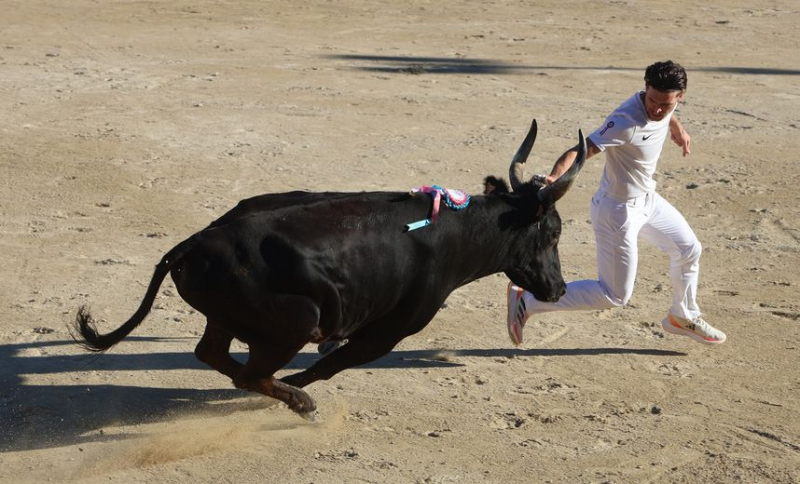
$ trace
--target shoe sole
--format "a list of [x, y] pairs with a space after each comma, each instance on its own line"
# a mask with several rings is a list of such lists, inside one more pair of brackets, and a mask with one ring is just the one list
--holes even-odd
[[720, 340], [709, 340], [691, 331], [685, 329], [679, 326], [674, 325], [668, 318], [664, 318], [661, 322], [662, 328], [666, 332], [677, 335], [686, 336], [700, 343], [708, 345], [716, 345], [725, 342], [726, 337]]
[[[508, 334], [511, 341], [515, 346], [521, 345], [523, 341], [522, 331], [522, 327], [517, 324], [516, 312], [517, 310], [517, 300], [514, 296], [516, 292], [517, 297], [521, 293], [522, 289], [513, 290], [512, 287], [513, 283], [509, 282], [507, 289], [507, 306], [508, 304], [507, 324]], [[512, 299], [514, 300], [512, 305]]]

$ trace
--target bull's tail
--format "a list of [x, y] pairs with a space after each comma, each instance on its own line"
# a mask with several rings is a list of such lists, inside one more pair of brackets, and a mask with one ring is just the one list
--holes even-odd
[[167, 253], [157, 265], [145, 295], [139, 307], [132, 317], [116, 330], [106, 334], [98, 334], [95, 322], [86, 306], [81, 306], [78, 310], [75, 319], [70, 328], [70, 332], [74, 340], [88, 351], [97, 352], [104, 352], [119, 342], [133, 331], [144, 319], [151, 309], [160, 287], [173, 265], [183, 257], [195, 244], [197, 234], [179, 244]]

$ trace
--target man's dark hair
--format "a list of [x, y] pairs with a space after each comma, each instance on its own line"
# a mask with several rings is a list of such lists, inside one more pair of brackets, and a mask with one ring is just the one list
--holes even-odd
[[665, 92], [672, 91], [685, 91], [687, 84], [687, 77], [684, 68], [680, 65], [669, 60], [662, 62], [657, 62], [647, 67], [644, 78], [646, 84], [659, 91]]

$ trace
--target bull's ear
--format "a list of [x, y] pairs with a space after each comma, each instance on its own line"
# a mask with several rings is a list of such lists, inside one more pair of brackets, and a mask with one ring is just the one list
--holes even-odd
[[507, 184], [505, 180], [501, 178], [497, 178], [493, 176], [487, 176], [484, 180], [484, 195], [487, 195], [501, 193], [508, 193], [509, 189]]

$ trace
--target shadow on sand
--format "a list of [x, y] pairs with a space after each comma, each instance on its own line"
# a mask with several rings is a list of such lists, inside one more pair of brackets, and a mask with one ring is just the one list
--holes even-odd
[[[475, 75], [490, 74], [496, 75], [536, 71], [560, 70], [591, 71], [624, 71], [643, 72], [644, 67], [631, 68], [612, 66], [574, 66], [510, 64], [494, 60], [474, 58], [428, 57], [408, 56], [346, 55], [333, 55], [326, 58], [352, 62], [351, 69], [373, 72], [419, 74], [471, 74]], [[690, 72], [712, 72], [749, 75], [800, 75], [800, 70], [775, 68], [719, 66], [720, 67], [702, 67], [686, 68]]]
[[[75, 377], [76, 385], [37, 385], [25, 383], [25, 376], [88, 372], [142, 372], [174, 369], [211, 370], [194, 358], [193, 352], [179, 353], [118, 354], [89, 355], [77, 352], [73, 355], [46, 355], [48, 351], [57, 346], [74, 345], [71, 340], [0, 345], [0, 452], [28, 450], [121, 439], [101, 433], [103, 427], [153, 423], [179, 416], [224, 415], [234, 411], [268, 407], [278, 402], [264, 397], [264, 405], [254, 407], [252, 394], [232, 388], [213, 390], [81, 383], [87, 379]], [[685, 353], [648, 349], [614, 348], [589, 348], [585, 349], [480, 349], [395, 351], [358, 369], [427, 368], [461, 367], [466, 363], [453, 361], [457, 357], [537, 357], [612, 355], [685, 356]], [[305, 369], [320, 358], [315, 352], [305, 352], [297, 355], [285, 369]], [[169, 341], [161, 338], [129, 337], [127, 343]], [[233, 356], [243, 362], [246, 358], [246, 353], [237, 353]], [[42, 353], [36, 357], [22, 353]]]

